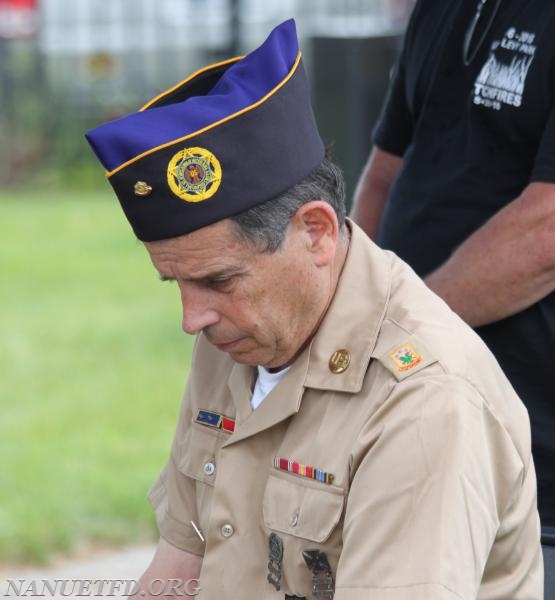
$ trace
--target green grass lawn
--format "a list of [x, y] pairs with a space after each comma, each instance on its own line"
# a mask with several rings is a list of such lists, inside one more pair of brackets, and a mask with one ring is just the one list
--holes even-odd
[[159, 281], [143, 247], [135, 239], [108, 187], [101, 192], [0, 192], [0, 563], [46, 562], [54, 555], [73, 552], [84, 546], [132, 543], [156, 537], [154, 521], [145, 493], [166, 460], [188, 371], [192, 339], [181, 332], [178, 288]]

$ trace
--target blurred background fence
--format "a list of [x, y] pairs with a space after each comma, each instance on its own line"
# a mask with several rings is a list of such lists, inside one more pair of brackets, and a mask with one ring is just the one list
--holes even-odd
[[55, 174], [66, 183], [76, 179], [80, 184], [98, 181], [98, 170], [83, 139], [83, 132], [90, 127], [133, 110], [198, 67], [249, 51], [261, 42], [273, 26], [288, 17], [295, 16], [314, 92], [314, 104], [325, 141], [335, 141], [336, 155], [352, 185], [368, 150], [370, 129], [381, 102], [388, 77], [413, 0], [0, 0], [0, 137], [0, 184], [24, 183], [43, 173]]

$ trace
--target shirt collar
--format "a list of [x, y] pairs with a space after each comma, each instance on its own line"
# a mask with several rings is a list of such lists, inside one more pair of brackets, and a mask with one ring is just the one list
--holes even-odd
[[[323, 320], [307, 351], [298, 358], [308, 362], [304, 386], [309, 388], [343, 391], [353, 393], [360, 391], [385, 314], [389, 300], [391, 283], [391, 257], [373, 244], [356, 224], [348, 219], [348, 225], [351, 231], [351, 239], [345, 263], [333, 299]], [[349, 353], [350, 361], [347, 369], [340, 373], [334, 373], [330, 367], [330, 359], [337, 350], [345, 350]]]

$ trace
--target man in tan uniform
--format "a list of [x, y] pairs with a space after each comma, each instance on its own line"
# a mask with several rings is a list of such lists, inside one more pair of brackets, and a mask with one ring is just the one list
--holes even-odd
[[88, 137], [104, 166], [137, 236], [143, 241], [161, 278], [175, 280], [182, 297], [184, 330], [197, 336], [191, 372], [169, 460], [150, 494], [162, 535], [154, 559], [141, 580], [143, 592], [152, 592], [149, 581], [199, 578], [202, 599], [334, 598], [338, 600], [471, 599], [536, 600], [542, 598], [543, 581], [535, 482], [527, 412], [485, 345], [399, 258], [376, 247], [356, 225], [346, 219], [341, 174], [326, 158], [313, 119], [292, 21], [275, 29], [263, 46], [246, 57], [203, 69], [132, 115], [90, 131]]

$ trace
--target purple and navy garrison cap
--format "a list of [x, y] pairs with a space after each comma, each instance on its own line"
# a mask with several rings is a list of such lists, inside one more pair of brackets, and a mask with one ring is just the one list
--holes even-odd
[[107, 172], [107, 176], [137, 237], [144, 242], [180, 236], [239, 213], [278, 196], [310, 174], [324, 159], [324, 147], [318, 132], [310, 102], [309, 87], [301, 60], [294, 20], [288, 20], [275, 28], [261, 46], [246, 56], [224, 61], [200, 70], [149, 102], [138, 111], [95, 128], [85, 135]]

